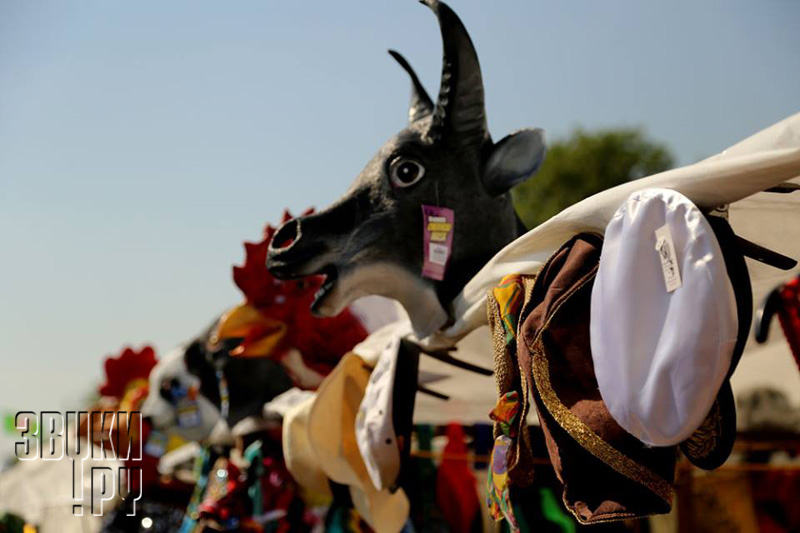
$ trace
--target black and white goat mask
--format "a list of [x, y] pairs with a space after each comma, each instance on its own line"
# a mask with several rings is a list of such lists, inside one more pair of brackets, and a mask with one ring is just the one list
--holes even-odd
[[[444, 48], [440, 93], [434, 105], [409, 63], [397, 52], [389, 51], [412, 79], [412, 92], [408, 126], [386, 142], [341, 199], [323, 211], [286, 222], [277, 232], [269, 250], [267, 265], [275, 277], [290, 278], [322, 273], [328, 276], [313, 305], [315, 313], [332, 317], [358, 297], [375, 293], [398, 300], [410, 315], [416, 334], [422, 337], [443, 326], [449, 317], [445, 309], [466, 283], [498, 250], [521, 234], [522, 227], [512, 205], [509, 189], [536, 173], [545, 156], [544, 133], [539, 129], [524, 129], [493, 143], [487, 127], [482, 78], [476, 51], [460, 19], [446, 4], [433, 0], [423, 1], [438, 17]], [[421, 205], [441, 206], [455, 211], [455, 227], [447, 272], [440, 282], [421, 276], [424, 258]]]

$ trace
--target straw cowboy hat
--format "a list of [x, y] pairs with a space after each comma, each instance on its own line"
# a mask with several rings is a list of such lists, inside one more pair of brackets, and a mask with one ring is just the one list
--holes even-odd
[[286, 466], [296, 481], [305, 489], [318, 494], [330, 497], [331, 493], [328, 478], [320, 467], [317, 459], [310, 445], [308, 433], [308, 419], [316, 397], [313, 395], [287, 410], [283, 417], [283, 447]]
[[364, 520], [378, 533], [397, 533], [402, 529], [409, 515], [410, 505], [405, 493], [400, 489], [393, 493], [388, 490], [379, 491], [374, 487], [358, 448], [355, 431], [356, 417], [371, 373], [362, 358], [352, 353], [346, 354], [330, 375], [322, 382], [315, 398], [302, 403], [288, 412], [284, 422], [284, 451], [288, 467], [299, 483], [307, 488], [320, 487], [323, 483], [323, 477], [349, 487], [354, 506]]

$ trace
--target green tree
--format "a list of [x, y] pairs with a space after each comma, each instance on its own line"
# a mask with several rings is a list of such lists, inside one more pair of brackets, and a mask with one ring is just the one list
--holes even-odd
[[512, 193], [516, 210], [529, 229], [545, 221], [565, 208], [598, 192], [623, 183], [669, 169], [673, 164], [673, 158], [666, 146], [648, 139], [642, 130], [633, 128], [625, 128], [589, 132], [578, 128], [566, 140], [559, 140], [549, 144], [546, 159], [541, 169], [534, 177], [515, 188]]

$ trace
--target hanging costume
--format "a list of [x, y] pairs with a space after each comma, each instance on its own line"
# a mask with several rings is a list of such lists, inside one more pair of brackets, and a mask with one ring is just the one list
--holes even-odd
[[[500, 399], [493, 413], [497, 434], [492, 473], [505, 467], [510, 485], [526, 486], [533, 471], [524, 465], [531, 454], [524, 424], [516, 418], [516, 409], [524, 415], [532, 402], [538, 412], [553, 467], [564, 485], [563, 502], [579, 521], [586, 524], [640, 517], [669, 511], [672, 501], [676, 446], [649, 446], [625, 430], [608, 406], [597, 383], [596, 370], [609, 363], [593, 357], [592, 320], [624, 320], [624, 313], [615, 313], [614, 306], [599, 296], [592, 307], [593, 292], [604, 246], [603, 239], [597, 234], [579, 234], [568, 241], [547, 261], [537, 276], [507, 276], [489, 295], [490, 322], [495, 342], [495, 358]], [[702, 393], [701, 387], [710, 388], [711, 406], [697, 423], [688, 422], [688, 440], [679, 440], [684, 453], [698, 466], [714, 469], [729, 455], [735, 433], [735, 413], [728, 381], [743, 347], [749, 327], [750, 286], [741, 251], [726, 220], [709, 217], [709, 238], [719, 242], [724, 269], [720, 275], [730, 276], [735, 288], [731, 341], [723, 344], [722, 353], [694, 349], [658, 352], [664, 357], [709, 358], [708, 365], [721, 364], [721, 385], [695, 382], [675, 394]], [[490, 499], [501, 512], [494, 515], [505, 514], [502, 482], [490, 488]], [[608, 373], [612, 394], [627, 382], [625, 373]], [[640, 304], [635, 318], [657, 325], [665, 319], [649, 317], [646, 303]], [[651, 241], [652, 258], [660, 271], [655, 235], [648, 231], [640, 237]], [[636, 420], [657, 431], [660, 418], [641, 416]], [[703, 295], [696, 292], [689, 296], [717, 300], [719, 292], [711, 289]], [[673, 191], [654, 194], [659, 201], [666, 196], [683, 203]], [[647, 364], [647, 352], [638, 351], [640, 364]], [[706, 276], [705, 270], [695, 274], [684, 270], [684, 276]], [[683, 410], [669, 413], [681, 420]], [[619, 268], [630, 282], [631, 272]], [[623, 345], [616, 357], [626, 356]], [[635, 329], [635, 321], [621, 324]], [[677, 257], [682, 258], [686, 250], [682, 247]], [[696, 281], [686, 279], [687, 287]]]

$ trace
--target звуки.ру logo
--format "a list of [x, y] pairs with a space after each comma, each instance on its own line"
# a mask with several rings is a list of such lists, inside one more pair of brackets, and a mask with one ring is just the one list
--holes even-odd
[[[15, 426], [22, 440], [15, 443], [15, 456], [22, 461], [40, 460], [45, 461], [72, 460], [72, 483], [73, 515], [83, 516], [84, 502], [85, 472], [90, 476], [88, 488], [92, 516], [103, 516], [103, 502], [112, 501], [118, 493], [122, 499], [132, 498], [130, 516], [134, 516], [136, 512], [136, 502], [142, 498], [142, 468], [135, 463], [142, 460], [142, 417], [139, 411], [69, 411], [65, 413], [46, 411], [39, 413], [22, 411], [15, 414]], [[105, 461], [109, 460], [125, 461], [125, 466], [116, 467], [85, 465], [86, 461]]]

